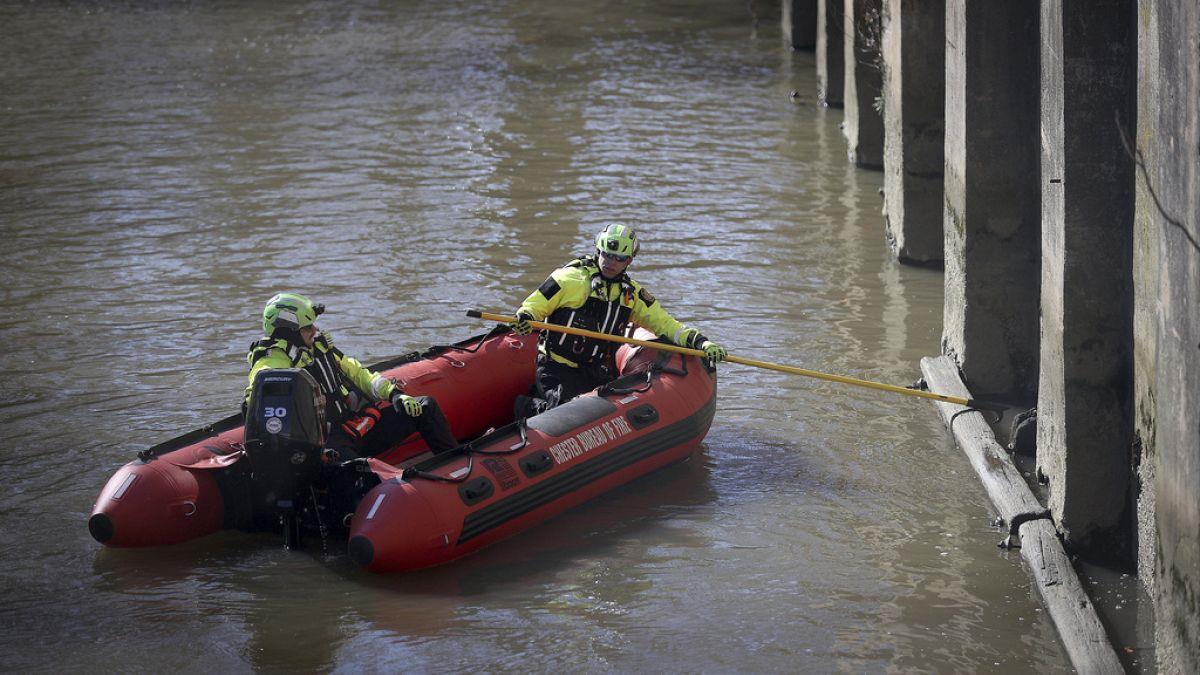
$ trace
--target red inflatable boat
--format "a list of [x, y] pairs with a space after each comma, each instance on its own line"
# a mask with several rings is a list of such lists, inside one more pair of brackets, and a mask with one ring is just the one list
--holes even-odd
[[[432, 457], [416, 434], [378, 457], [331, 464], [322, 462], [321, 438], [305, 440], [299, 432], [261, 439], [252, 399], [250, 425], [240, 414], [142, 452], [108, 481], [93, 509], [88, 528], [95, 539], [109, 546], [132, 547], [179, 543], [226, 528], [283, 531], [287, 545], [297, 546], [305, 534], [348, 538], [351, 558], [372, 571], [386, 572], [416, 569], [447, 562], [521, 531], [634, 478], [689, 456], [705, 437], [715, 411], [716, 373], [698, 358], [625, 345], [618, 352], [618, 380], [537, 416], [513, 421], [514, 399], [530, 390], [534, 375], [537, 335], [519, 337], [501, 330], [449, 346], [436, 347], [371, 367], [401, 382], [409, 394], [435, 396], [458, 438], [476, 438], [455, 450]], [[282, 369], [280, 375], [308, 374]]]

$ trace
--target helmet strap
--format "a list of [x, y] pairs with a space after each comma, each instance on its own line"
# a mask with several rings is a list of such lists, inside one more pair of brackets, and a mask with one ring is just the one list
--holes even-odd
[[301, 348], [305, 348], [304, 342], [300, 334], [299, 330], [291, 328], [277, 327], [269, 337], [279, 340], [285, 340], [289, 345]]

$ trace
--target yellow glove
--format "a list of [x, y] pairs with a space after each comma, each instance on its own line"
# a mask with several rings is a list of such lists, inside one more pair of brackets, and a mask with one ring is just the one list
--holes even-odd
[[728, 354], [726, 349], [718, 344], [708, 340], [705, 340], [700, 347], [705, 353], [706, 357], [714, 362], [720, 362], [724, 360]]
[[420, 417], [423, 411], [423, 405], [418, 399], [398, 392], [392, 396], [392, 404], [398, 411], [402, 410], [411, 417]]
[[515, 320], [508, 324], [514, 333], [521, 336], [529, 334], [533, 329], [530, 323], [531, 317], [523, 310], [517, 312]]

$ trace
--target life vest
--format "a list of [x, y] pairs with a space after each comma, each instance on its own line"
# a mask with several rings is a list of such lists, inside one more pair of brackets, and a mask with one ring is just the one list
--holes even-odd
[[[604, 280], [594, 258], [585, 257], [571, 262], [566, 267], [579, 267], [590, 273], [588, 296], [583, 305], [577, 308], [559, 307], [547, 317], [546, 322], [607, 334], [620, 335], [627, 331], [634, 302], [636, 289], [626, 273], [613, 280]], [[611, 367], [618, 343], [564, 333], [545, 331], [541, 339], [542, 348], [579, 367]], [[615, 300], [609, 300], [614, 284], [620, 287]]]
[[252, 344], [250, 350], [250, 367], [274, 349], [280, 349], [289, 357], [292, 367], [299, 367], [309, 372], [318, 383], [326, 399], [326, 419], [332, 422], [341, 422], [359, 408], [363, 399], [353, 384], [344, 376], [337, 362], [344, 355], [322, 334], [317, 337], [311, 350], [281, 339], [265, 338]]

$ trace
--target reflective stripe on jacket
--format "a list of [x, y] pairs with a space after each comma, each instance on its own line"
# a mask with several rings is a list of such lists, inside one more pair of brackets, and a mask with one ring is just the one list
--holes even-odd
[[[546, 281], [525, 299], [519, 310], [531, 316], [533, 320], [570, 326], [615, 335], [624, 334], [631, 323], [639, 325], [676, 344], [690, 346], [699, 333], [676, 320], [641, 285], [624, 274], [613, 280], [604, 280], [594, 258], [586, 257], [574, 261], [554, 271]], [[608, 359], [619, 345], [611, 342], [546, 331], [539, 340], [539, 350], [559, 362], [572, 366], [591, 364]]]
[[[250, 368], [244, 399], [247, 403], [252, 392], [255, 377], [260, 370], [271, 368], [302, 368], [308, 370], [320, 385], [329, 400], [330, 411], [340, 417], [359, 408], [363, 403], [389, 400], [398, 387], [391, 381], [365, 367], [356, 359], [346, 356], [335, 347], [328, 335], [322, 333], [317, 336], [313, 348], [300, 347], [281, 339], [265, 338], [251, 345], [247, 358]], [[369, 401], [358, 400], [362, 396], [368, 397]]]

